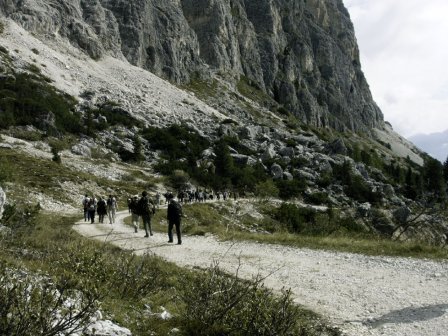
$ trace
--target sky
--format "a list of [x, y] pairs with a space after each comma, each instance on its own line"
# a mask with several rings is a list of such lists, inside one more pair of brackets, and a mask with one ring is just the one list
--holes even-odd
[[418, 134], [426, 134], [442, 132], [448, 129], [448, 0], [342, 0], [349, 11], [354, 25], [361, 58], [361, 66], [369, 84], [374, 99], [383, 112], [385, 120], [390, 122], [395, 130], [406, 138]]

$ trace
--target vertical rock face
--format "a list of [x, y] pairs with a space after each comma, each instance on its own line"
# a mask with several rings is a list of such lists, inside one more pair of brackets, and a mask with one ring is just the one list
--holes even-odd
[[156, 74], [173, 82], [182, 83], [188, 82], [193, 75], [208, 76], [215, 72], [236, 84], [242, 77], [269, 95], [281, 106], [309, 124], [320, 127], [328, 126], [341, 130], [368, 131], [373, 127], [383, 126], [383, 116], [373, 100], [360, 66], [359, 53], [350, 17], [341, 0], [95, 0], [6, 0], [0, 3], [0, 13], [13, 19], [32, 32], [45, 35], [58, 34], [67, 38], [76, 46], [95, 58], [100, 57], [106, 53], [118, 57], [124, 57], [131, 63], [149, 70]]

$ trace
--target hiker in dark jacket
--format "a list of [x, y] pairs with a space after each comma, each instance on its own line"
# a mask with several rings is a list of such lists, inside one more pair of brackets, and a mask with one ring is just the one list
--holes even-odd
[[147, 193], [148, 192], [144, 191], [142, 192], [142, 196], [140, 199], [138, 203], [138, 212], [139, 214], [142, 218], [144, 227], [146, 232], [145, 237], [149, 237], [149, 235], [153, 236], [151, 225], [151, 218], [155, 213], [155, 205], [151, 198], [149, 198]]
[[178, 240], [177, 244], [179, 245], [182, 244], [181, 233], [181, 226], [182, 208], [181, 204], [174, 198], [171, 198], [170, 202], [168, 205], [167, 211], [168, 229], [168, 235], [169, 239], [168, 243], [172, 243], [173, 241], [173, 226], [177, 227], [176, 228], [177, 240]]
[[138, 204], [139, 198], [138, 200], [138, 195], [135, 195], [131, 200], [129, 204], [129, 207], [132, 214], [132, 224], [134, 227], [135, 233], [139, 232], [138, 231], [139, 225], [139, 211]]
[[105, 200], [101, 197], [100, 197], [98, 202], [97, 205], [97, 211], [99, 218], [99, 223], [104, 223], [104, 218], [107, 213], [107, 209]]

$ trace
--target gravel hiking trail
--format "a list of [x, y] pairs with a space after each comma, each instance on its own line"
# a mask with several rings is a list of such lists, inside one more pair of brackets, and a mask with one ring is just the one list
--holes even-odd
[[344, 335], [355, 336], [373, 335], [402, 336], [448, 336], [448, 262], [406, 258], [384, 257], [374, 257], [355, 254], [306, 249], [242, 241], [235, 242], [219, 241], [213, 236], [192, 236], [184, 235], [182, 245], [171, 244], [167, 243], [167, 234], [156, 232], [150, 238], [145, 238], [143, 229], [135, 234], [133, 227], [124, 224], [122, 220], [130, 214], [126, 211], [119, 211], [116, 224], [92, 224], [81, 221], [74, 224], [74, 229], [86, 237], [110, 243], [140, 255], [145, 253], [154, 254], [183, 267], [198, 267], [205, 268], [218, 261], [220, 268], [232, 274], [238, 270], [238, 275], [242, 278], [250, 279], [258, 275], [266, 276], [265, 285], [275, 290], [291, 288], [295, 302], [321, 314], [329, 320], [331, 325], [338, 327]]

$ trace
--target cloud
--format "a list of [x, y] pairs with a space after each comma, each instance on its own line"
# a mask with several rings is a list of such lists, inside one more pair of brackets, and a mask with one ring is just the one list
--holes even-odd
[[419, 134], [408, 138], [418, 147], [443, 163], [448, 157], [448, 128], [445, 132], [441, 132], [429, 134]]
[[444, 0], [373, 0], [344, 0], [345, 4], [349, 11], [354, 24], [360, 50], [362, 66], [374, 98], [384, 113], [386, 120], [390, 121], [397, 131], [406, 136], [418, 133], [431, 133], [443, 131], [448, 125], [448, 68], [445, 63], [448, 57], [448, 1]]

